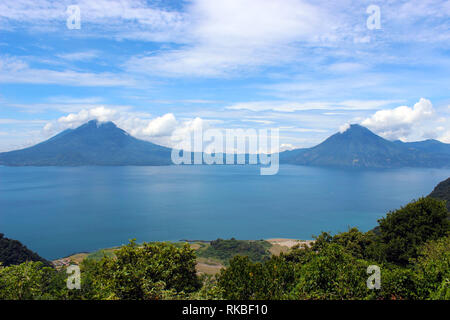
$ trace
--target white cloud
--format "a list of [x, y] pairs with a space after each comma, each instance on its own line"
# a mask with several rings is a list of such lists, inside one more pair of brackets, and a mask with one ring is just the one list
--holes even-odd
[[340, 62], [342, 63], [337, 63], [331, 64], [328, 68], [330, 71], [338, 73], [351, 73], [360, 72], [368, 68], [364, 64], [352, 62]]
[[46, 120], [28, 120], [18, 119], [4, 118], [0, 118], [0, 124], [4, 125], [9, 124], [33, 124], [31, 125], [39, 124], [43, 124], [47, 122]]
[[[170, 4], [160, 1], [151, 2], [143, 0], [78, 0], [75, 4], [80, 6], [82, 19], [82, 31], [86, 27], [86, 32], [77, 33], [76, 37], [106, 37], [118, 40], [129, 39], [177, 44], [176, 49], [157, 50], [150, 55], [146, 54], [134, 57], [126, 63], [128, 70], [163, 75], [188, 76], [229, 76], [238, 71], [247, 71], [262, 67], [301, 61], [307, 64], [317, 57], [313, 54], [304, 53], [314, 46], [321, 50], [332, 47], [340, 49], [327, 53], [341, 57], [344, 50], [347, 57], [361, 56], [361, 50], [354, 50], [354, 45], [360, 48], [370, 41], [375, 43], [378, 37], [388, 42], [409, 39], [448, 42], [449, 37], [447, 20], [450, 11], [448, 1], [430, 0], [418, 0], [408, 3], [391, 1], [382, 5], [383, 26], [389, 23], [389, 33], [373, 36], [373, 42], [365, 25], [367, 4], [355, 1], [338, 2], [302, 0], [229, 0], [225, 1], [193, 0], [184, 2], [176, 9], [169, 9]], [[56, 31], [61, 33], [68, 32], [65, 26], [67, 6], [75, 3], [71, 0], [36, 0], [32, 1], [2, 0], [0, 4], [0, 29], [29, 28], [41, 32]], [[365, 63], [336, 62], [329, 70], [339, 72], [361, 71]], [[71, 58], [68, 54], [66, 59], [88, 59], [89, 57], [73, 53]], [[374, 56], [380, 56], [380, 52], [371, 47]], [[415, 26], [420, 18], [420, 27]]]
[[59, 96], [55, 96], [45, 99], [51, 103], [58, 104], [69, 104], [67, 105], [74, 104], [78, 105], [81, 104], [93, 104], [100, 103], [105, 99], [101, 97], [79, 97]]
[[239, 121], [245, 122], [258, 123], [256, 124], [269, 125], [274, 124], [274, 121], [269, 120], [253, 119], [242, 119]]
[[140, 38], [153, 41], [166, 41], [174, 38], [185, 25], [185, 18], [183, 13], [161, 9], [157, 8], [143, 0], [79, 0], [74, 3], [72, 0], [60, 0], [56, 1], [48, 0], [18, 1], [14, 0], [3, 0], [0, 4], [0, 27], [10, 30], [19, 27], [28, 27], [35, 31], [54, 31], [63, 32], [67, 31], [65, 23], [68, 17], [67, 7], [74, 4], [80, 6], [81, 18], [81, 28], [89, 24], [89, 32], [85, 34], [91, 36], [95, 34], [101, 37], [121, 37]]
[[387, 109], [378, 111], [370, 117], [362, 121], [362, 125], [365, 126], [384, 137], [392, 140], [399, 139], [407, 141], [412, 141], [427, 138], [437, 138], [437, 124], [440, 120], [437, 117], [434, 109], [430, 100], [422, 98], [411, 108], [407, 106], [400, 106], [393, 109]]
[[118, 86], [135, 86], [136, 82], [132, 79], [126, 76], [109, 73], [100, 73], [82, 72], [67, 70], [60, 71], [45, 69], [39, 69], [30, 67], [26, 62], [16, 58], [0, 57], [0, 83], [17, 83], [40, 84], [51, 84], [75, 86], [97, 86], [101, 87]]
[[365, 36], [361, 37], [354, 37], [353, 42], [357, 44], [363, 44], [370, 43], [371, 39], [370, 36]]
[[93, 50], [89, 51], [77, 52], [61, 54], [57, 54], [57, 57], [61, 58], [65, 60], [74, 61], [87, 61], [95, 58], [99, 56], [99, 53], [96, 51], [91, 51]]
[[0, 142], [0, 152], [4, 152], [19, 149], [33, 145], [41, 141], [42, 139], [42, 126], [46, 124], [49, 120], [39, 119], [24, 119], [2, 118], [0, 121], [1, 137]]
[[318, 43], [330, 38], [330, 34], [335, 33], [334, 21], [322, 8], [310, 4], [302, 0], [286, 0], [282, 2], [275, 0], [232, 0], [222, 1], [196, 0], [187, 8], [190, 24], [185, 36], [186, 44], [182, 48], [150, 56], [135, 57], [127, 63], [128, 69], [137, 72], [148, 72], [160, 74], [182, 76], [229, 76], [244, 68], [249, 69], [256, 68], [260, 66], [275, 65], [295, 59], [298, 55], [295, 43], [304, 41]]
[[80, 111], [78, 114], [73, 114], [73, 113], [63, 117], [60, 117], [58, 120], [59, 123], [67, 123], [71, 125], [76, 123], [85, 122], [92, 119], [97, 119], [103, 122], [113, 119], [117, 112], [116, 110], [108, 109], [104, 107], [98, 107], [92, 109]]
[[[284, 100], [294, 101], [303, 100], [314, 100], [332, 97], [341, 100], [348, 99], [348, 97], [355, 97], [356, 92], [358, 97], [371, 96], [386, 96], [386, 92], [390, 93], [391, 87], [387, 84], [390, 80], [384, 73], [371, 73], [363, 72], [361, 73], [347, 73], [337, 76], [335, 74], [317, 77], [308, 74], [304, 75], [300, 74], [292, 77], [287, 81], [276, 83], [263, 84], [257, 87], [265, 92]], [[316, 69], [318, 74], [322, 73], [323, 67]], [[369, 101], [377, 101], [372, 99]], [[323, 54], [319, 52], [318, 55]]]
[[152, 118], [150, 114], [113, 109], [102, 106], [89, 109], [84, 109], [76, 113], [71, 113], [56, 120], [47, 122], [43, 128], [43, 133], [45, 137], [49, 137], [66, 129], [71, 128], [75, 128], [91, 120], [95, 119], [103, 122], [112, 121], [119, 127], [136, 137], [145, 140], [151, 141], [158, 144], [171, 147], [183, 140], [195, 130], [202, 128], [208, 129], [211, 123], [200, 118], [177, 120], [171, 112], [158, 117]]
[[342, 125], [339, 127], [339, 131], [340, 133], [344, 133], [346, 131], [350, 128], [350, 124], [349, 123], [345, 123], [347, 124]]
[[284, 143], [280, 145], [279, 151], [281, 152], [289, 150], [291, 150], [295, 149], [295, 146], [291, 144], [287, 143]]
[[399, 100], [347, 100], [349, 101], [333, 102], [310, 102], [302, 103], [291, 101], [271, 101], [245, 102], [237, 103], [226, 107], [226, 109], [233, 110], [249, 110], [254, 112], [272, 110], [270, 111], [285, 112], [292, 112], [304, 110], [364, 110], [377, 109], [381, 107], [398, 101]]
[[137, 128], [141, 130], [148, 124], [150, 116], [149, 114], [141, 114], [127, 111], [123, 109], [114, 109], [103, 106], [95, 106], [97, 107], [83, 109], [75, 113], [71, 113], [56, 120], [50, 121], [44, 126], [44, 133], [48, 136], [53, 135], [63, 130], [70, 128], [75, 128], [87, 122], [88, 121], [96, 119], [102, 122], [112, 121], [121, 127], [126, 130], [134, 130]]
[[282, 126], [278, 128], [280, 129], [280, 131], [296, 132], [303, 133], [311, 132], [318, 133], [323, 133], [328, 131], [321, 129], [308, 128], [304, 128], [288, 126]]
[[143, 129], [142, 128], [142, 133], [151, 137], [167, 136], [171, 135], [177, 126], [177, 121], [172, 113], [168, 113], [160, 117], [158, 117], [150, 121], [148, 125]]
[[450, 130], [447, 131], [439, 137], [439, 140], [445, 143], [450, 143]]

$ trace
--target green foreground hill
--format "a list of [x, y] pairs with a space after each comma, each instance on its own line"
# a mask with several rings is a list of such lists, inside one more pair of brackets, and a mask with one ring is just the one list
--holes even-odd
[[429, 196], [433, 198], [434, 198], [446, 201], [446, 206], [449, 211], [450, 211], [450, 178], [449, 178], [444, 181], [440, 182], [434, 189]]
[[40, 261], [50, 266], [50, 262], [41, 257], [36, 253], [30, 250], [20, 242], [16, 240], [11, 239], [4, 237], [4, 234], [0, 233], [0, 262], [2, 266], [16, 265], [22, 263], [26, 261]]

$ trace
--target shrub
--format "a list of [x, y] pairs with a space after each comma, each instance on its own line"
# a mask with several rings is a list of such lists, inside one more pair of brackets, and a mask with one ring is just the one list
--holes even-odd
[[200, 282], [196, 275], [195, 265], [196, 265], [194, 252], [187, 243], [183, 248], [178, 248], [171, 244], [165, 243], [145, 243], [140, 247], [133, 241], [115, 252], [115, 257], [104, 257], [100, 261], [88, 260], [83, 261], [83, 277], [87, 277], [87, 281], [93, 292], [93, 298], [100, 299], [153, 299], [172, 298], [197, 290], [200, 286]]
[[379, 220], [381, 236], [381, 240], [385, 245], [385, 250], [387, 261], [402, 265], [406, 265], [413, 258], [417, 258], [419, 249], [421, 245], [430, 240], [435, 240], [445, 236], [450, 229], [450, 223], [447, 217], [448, 213], [444, 202], [430, 198], [423, 198], [410, 203], [398, 210], [388, 213], [386, 217]]

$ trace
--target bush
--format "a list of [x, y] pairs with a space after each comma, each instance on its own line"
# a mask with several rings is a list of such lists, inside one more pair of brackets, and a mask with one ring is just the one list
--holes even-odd
[[178, 248], [171, 244], [165, 243], [145, 243], [140, 247], [133, 241], [115, 252], [115, 257], [104, 257], [100, 261], [90, 260], [84, 260], [82, 267], [82, 277], [86, 277], [85, 284], [91, 287], [92, 297], [96, 299], [151, 299], [174, 298], [181, 294], [192, 292], [200, 288], [200, 282], [196, 275], [195, 265], [196, 265], [194, 252], [187, 243], [183, 248]]
[[261, 263], [254, 263], [246, 256], [240, 256], [238, 255], [231, 259], [229, 267], [225, 269], [222, 269], [218, 277], [218, 287], [222, 290], [224, 299], [239, 300], [257, 299], [258, 295], [261, 291], [262, 269]]
[[62, 283], [59, 287], [55, 286], [55, 279], [58, 276], [58, 272], [54, 269], [46, 266], [41, 262], [25, 262], [19, 265], [14, 265], [7, 267], [0, 267], [0, 300], [22, 300], [45, 299], [53, 299], [60, 296], [60, 291], [62, 288]]
[[320, 251], [310, 253], [312, 258], [298, 269], [297, 284], [291, 294], [291, 298], [298, 299], [363, 299], [367, 297], [370, 292], [367, 288], [366, 282], [368, 277], [367, 273], [368, 262], [354, 257], [341, 246], [333, 243], [323, 247]]
[[418, 259], [415, 262], [415, 271], [418, 278], [419, 294], [421, 299], [448, 299], [450, 294], [449, 282], [450, 278], [450, 234], [449, 236], [433, 241], [428, 242], [421, 248]]
[[435, 240], [444, 236], [450, 231], [450, 223], [447, 217], [448, 213], [444, 202], [430, 198], [422, 198], [418, 200], [410, 203], [398, 210], [388, 213], [386, 217], [379, 220], [381, 236], [381, 240], [385, 245], [385, 252], [387, 261], [402, 265], [407, 265], [411, 259], [417, 258], [419, 249], [421, 245], [430, 240]]
[[371, 296], [372, 299], [392, 300], [419, 299], [418, 290], [417, 277], [415, 271], [410, 268], [401, 267], [394, 265], [385, 265], [381, 266], [381, 290], [373, 290]]
[[360, 232], [357, 228], [353, 227], [346, 232], [339, 233], [333, 236], [328, 233], [323, 232], [317, 237], [315, 242], [312, 246], [313, 250], [319, 250], [331, 243], [337, 244], [345, 248], [350, 254], [359, 259], [364, 259], [376, 261], [380, 263], [385, 261], [384, 250], [384, 245], [376, 234], [372, 231], [365, 233]]
[[271, 245], [267, 242], [262, 240], [258, 241], [238, 240], [232, 238], [228, 240], [219, 239], [211, 241], [210, 245], [207, 249], [203, 251], [199, 250], [198, 255], [201, 257], [210, 258], [214, 258], [224, 262], [226, 264], [228, 264], [228, 261], [236, 255], [247, 256], [254, 262], [262, 262], [267, 260], [271, 257], [268, 249]]

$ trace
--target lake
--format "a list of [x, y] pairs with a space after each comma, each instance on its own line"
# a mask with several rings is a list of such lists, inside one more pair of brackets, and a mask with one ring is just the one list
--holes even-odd
[[309, 239], [323, 231], [340, 232], [354, 225], [364, 232], [374, 227], [379, 219], [389, 211], [406, 204], [413, 199], [429, 194], [437, 183], [450, 176], [450, 169], [341, 170], [312, 167], [281, 165], [278, 175], [261, 177], [258, 166], [176, 166], [154, 167], [0, 167], [0, 231], [7, 237], [19, 240], [29, 248], [48, 259], [63, 257], [76, 252], [89, 251], [125, 244], [132, 238], [142, 241], [193, 239], [211, 240], [217, 238], [258, 239], [282, 237], [286, 238]]

